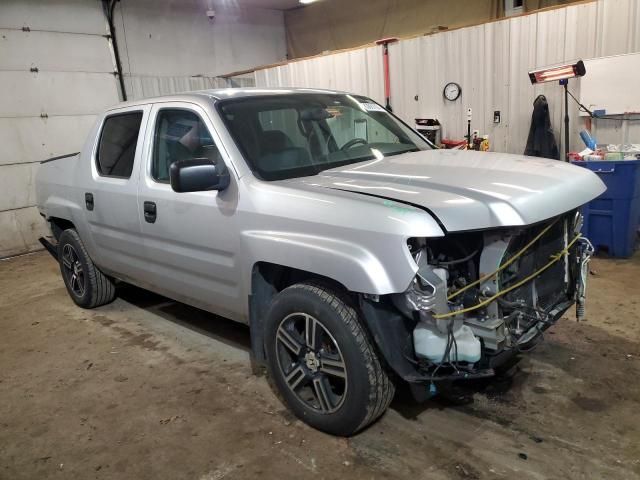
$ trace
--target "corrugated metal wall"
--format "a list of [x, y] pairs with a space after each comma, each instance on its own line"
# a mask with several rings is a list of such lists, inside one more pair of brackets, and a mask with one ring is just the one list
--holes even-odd
[[35, 207], [34, 178], [39, 162], [44, 159], [79, 150], [99, 111], [118, 101], [117, 85], [103, 12], [99, 0], [67, 0], [63, 2], [44, 2], [37, 0], [3, 0], [0, 4], [0, 146], [0, 258], [38, 248], [37, 238], [43, 233], [44, 225]]
[[140, 99], [181, 92], [201, 90], [206, 89], [238, 87], [252, 87], [256, 85], [253, 76], [235, 78], [199, 76], [168, 76], [138, 75], [133, 76], [125, 75], [125, 83], [129, 99]]
[[[550, 105], [553, 124], [559, 143], [562, 137], [563, 96], [561, 87], [557, 84], [531, 85], [526, 73], [533, 68], [579, 58], [589, 58], [640, 51], [640, 2], [636, 0], [599, 0], [594, 2], [555, 9], [467, 28], [404, 40], [390, 46], [390, 62], [393, 109], [406, 121], [412, 124], [416, 117], [438, 118], [443, 125], [443, 137], [460, 138], [466, 133], [466, 108], [473, 108], [472, 128], [489, 135], [493, 150], [515, 153], [523, 153], [529, 128], [533, 101], [539, 93], [546, 95]], [[367, 95], [383, 103], [383, 79], [380, 47], [370, 47], [295, 62], [255, 72], [257, 86], [289, 86], [335, 88]], [[620, 122], [599, 120], [594, 129], [604, 142], [640, 141], [640, 131], [637, 123], [620, 126]], [[581, 148], [578, 132], [583, 126], [575, 104], [570, 104], [571, 128], [571, 148]], [[445, 101], [442, 95], [443, 86], [450, 81], [459, 82], [463, 91], [461, 98], [454, 102]], [[493, 124], [494, 110], [501, 110], [501, 124]], [[578, 81], [570, 81], [570, 88], [578, 97], [579, 85]]]
[[307, 87], [343, 90], [366, 95], [382, 103], [384, 97], [382, 57], [380, 51], [377, 47], [368, 47], [289, 63], [281, 66], [255, 71], [255, 82], [257, 87], [273, 87], [284, 86]]

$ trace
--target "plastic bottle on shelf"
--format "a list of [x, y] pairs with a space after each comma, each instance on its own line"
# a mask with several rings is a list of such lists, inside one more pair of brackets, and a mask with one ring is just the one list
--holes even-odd
[[587, 130], [583, 130], [580, 132], [580, 136], [587, 148], [588, 148], [595, 151], [597, 147], [597, 144], [595, 140], [590, 134]]

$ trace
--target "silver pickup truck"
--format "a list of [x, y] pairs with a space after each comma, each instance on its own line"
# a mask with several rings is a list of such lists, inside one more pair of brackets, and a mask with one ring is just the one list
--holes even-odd
[[581, 220], [578, 208], [604, 191], [603, 183], [590, 171], [561, 162], [508, 154], [434, 149], [424, 138], [372, 100], [353, 94], [311, 89], [232, 89], [203, 91], [121, 104], [101, 114], [81, 153], [43, 162], [37, 174], [37, 204], [53, 235], [41, 241], [57, 257], [68, 294], [80, 307], [94, 308], [114, 300], [116, 281], [125, 281], [250, 326], [253, 365], [265, 365], [282, 398], [299, 418], [319, 429], [338, 435], [350, 435], [378, 418], [390, 404], [397, 382], [408, 382], [417, 398], [425, 398], [446, 383], [492, 375], [499, 367], [537, 343], [545, 330], [576, 302], [578, 316], [583, 314], [587, 263], [592, 252], [589, 241], [580, 236]]

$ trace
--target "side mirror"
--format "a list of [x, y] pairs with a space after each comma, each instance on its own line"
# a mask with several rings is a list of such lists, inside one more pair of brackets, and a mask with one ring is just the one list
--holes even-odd
[[171, 164], [170, 169], [170, 182], [172, 189], [176, 192], [194, 192], [199, 191], [222, 190], [226, 189], [229, 185], [230, 181], [230, 174], [224, 163], [220, 162], [217, 166], [207, 159], [190, 159], [177, 161]]

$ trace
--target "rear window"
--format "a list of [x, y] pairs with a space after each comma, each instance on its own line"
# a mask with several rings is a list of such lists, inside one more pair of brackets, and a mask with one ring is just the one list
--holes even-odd
[[100, 175], [124, 178], [129, 178], [132, 172], [138, 136], [143, 113], [138, 111], [110, 116], [105, 119], [100, 139], [97, 155], [97, 168]]

